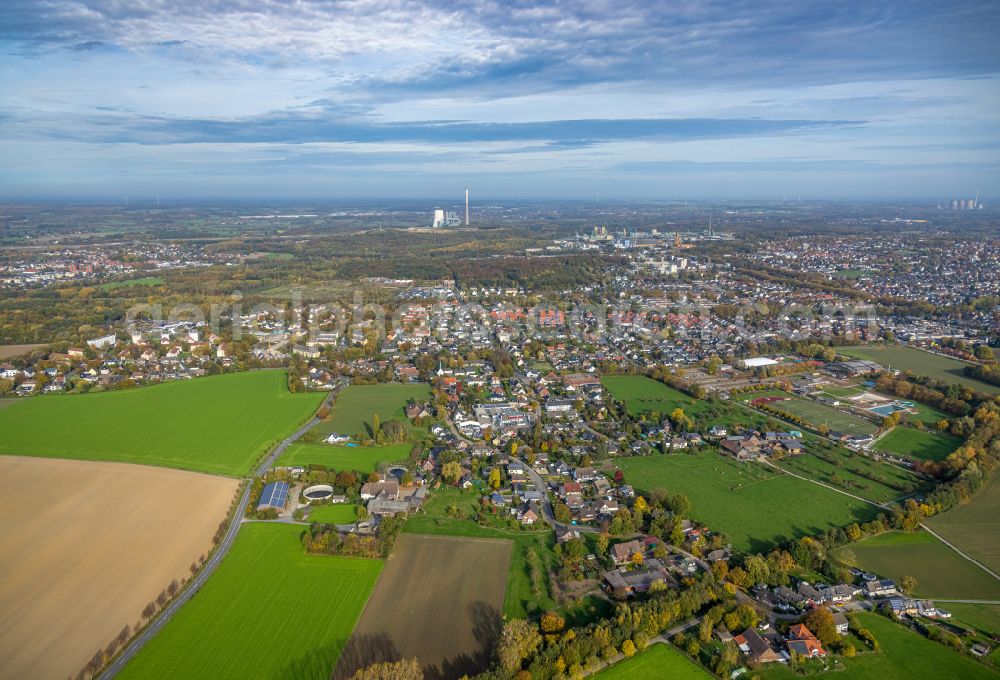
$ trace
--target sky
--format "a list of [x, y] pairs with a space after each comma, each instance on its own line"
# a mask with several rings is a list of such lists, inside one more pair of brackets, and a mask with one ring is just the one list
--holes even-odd
[[578, 0], [547, 2], [357, 0], [3, 0], [0, 15], [0, 198], [7, 200], [161, 198], [460, 198], [467, 186], [476, 198], [667, 200], [690, 199], [921, 199], [932, 203], [956, 197], [1000, 196], [1000, 3], [995, 0], [883, 2]]

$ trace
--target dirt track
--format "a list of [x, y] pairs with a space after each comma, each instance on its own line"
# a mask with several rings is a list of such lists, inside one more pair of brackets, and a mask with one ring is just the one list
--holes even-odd
[[74, 675], [98, 649], [108, 644], [125, 625], [135, 625], [145, 605], [174, 579], [190, 575], [189, 565], [210, 548], [211, 538], [224, 517], [238, 485], [238, 480], [176, 470], [128, 464], [0, 456], [0, 610], [6, 614], [0, 620], [0, 678], [59, 679]]
[[334, 678], [347, 678], [358, 668], [377, 662], [415, 657], [421, 662], [427, 680], [449, 680], [484, 670], [499, 633], [512, 545], [509, 541], [410, 534], [403, 534], [399, 538], [375, 589], [339, 661]]

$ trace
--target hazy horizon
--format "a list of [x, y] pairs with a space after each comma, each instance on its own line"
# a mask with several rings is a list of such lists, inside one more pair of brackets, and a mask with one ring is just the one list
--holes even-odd
[[0, 16], [0, 130], [0, 200], [76, 199], [113, 201], [127, 194], [192, 199], [285, 199], [459, 196], [465, 187], [494, 200], [702, 200], [894, 200], [942, 201], [976, 195], [989, 205], [1000, 181], [1000, 49], [1000, 5], [986, 1], [863, 4], [718, 2], [655, 4], [638, 2], [516, 3], [477, 1], [458, 3], [300, 2], [293, 5], [225, 0], [209, 3], [158, 0], [110, 5], [90, 0], [13, 1]]

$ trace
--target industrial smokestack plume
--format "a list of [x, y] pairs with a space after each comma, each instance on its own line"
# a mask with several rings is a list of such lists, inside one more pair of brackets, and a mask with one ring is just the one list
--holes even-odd
[[469, 226], [469, 191], [466, 187], [465, 194], [465, 226]]

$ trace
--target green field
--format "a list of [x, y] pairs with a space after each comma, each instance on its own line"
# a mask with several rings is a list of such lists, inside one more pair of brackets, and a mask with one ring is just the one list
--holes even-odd
[[362, 472], [373, 472], [380, 463], [403, 461], [407, 460], [413, 445], [406, 443], [386, 446], [370, 447], [350, 447], [325, 444], [310, 444], [294, 443], [285, 450], [276, 462], [276, 466], [294, 466], [323, 465], [336, 470], [352, 470]]
[[878, 428], [874, 423], [850, 414], [833, 407], [803, 398], [785, 395], [786, 400], [770, 403], [772, 407], [800, 417], [808, 423], [817, 426], [826, 424], [832, 431], [853, 434], [869, 434], [875, 432]]
[[617, 461], [629, 483], [646, 493], [658, 488], [687, 495], [692, 505], [692, 516], [715, 530], [725, 532], [737, 551], [763, 552], [780, 543], [805, 535], [816, 535], [829, 528], [869, 520], [877, 513], [874, 507], [811, 483], [775, 472], [756, 463], [738, 463], [715, 452], [694, 455], [680, 454], [625, 458]]
[[[862, 625], [869, 630], [881, 644], [881, 652], [862, 651], [854, 659], [841, 659], [845, 669], [829, 675], [840, 680], [943, 680], [960, 678], [964, 680], [997, 680], [1000, 675], [987, 667], [940, 644], [927, 639], [879, 615], [865, 612], [857, 615]], [[767, 666], [761, 673], [763, 680], [789, 680], [802, 677], [783, 664], [774, 663]]]
[[0, 453], [5, 454], [141, 463], [235, 476], [244, 475], [261, 455], [310, 418], [323, 399], [323, 394], [289, 394], [284, 371], [254, 371], [171, 382], [129, 390], [78, 395], [54, 395], [28, 398], [0, 411]]
[[355, 504], [341, 503], [316, 506], [310, 509], [307, 519], [309, 522], [313, 522], [333, 524], [349, 524], [355, 522], [357, 518], [356, 513], [356, 508]]
[[471, 518], [479, 504], [480, 495], [473, 490], [463, 491], [448, 487], [436, 491], [420, 513], [410, 518], [403, 529], [408, 533], [507, 539], [514, 542], [503, 610], [504, 616], [520, 618], [543, 612], [556, 606], [549, 587], [547, 571], [556, 568], [554, 551], [554, 533], [546, 527], [532, 530], [508, 529], [477, 525]]
[[0, 399], [0, 410], [7, 408], [14, 405], [14, 404], [18, 403], [19, 399]]
[[991, 477], [968, 502], [927, 520], [927, 524], [935, 531], [975, 559], [979, 560], [994, 571], [1000, 574], [1000, 492], [1000, 472], [994, 471]]
[[706, 402], [695, 399], [661, 382], [642, 375], [618, 375], [601, 377], [602, 383], [614, 399], [624, 402], [630, 415], [635, 416], [647, 411], [667, 416], [676, 408], [681, 407], [686, 414], [695, 418], [706, 409]]
[[874, 450], [887, 452], [906, 457], [927, 460], [943, 460], [961, 444], [960, 440], [949, 435], [934, 431], [921, 431], [906, 427], [895, 427], [892, 431], [877, 441], [874, 446]]
[[693, 680], [708, 679], [714, 677], [692, 661], [671, 645], [661, 643], [651, 646], [629, 659], [624, 660], [592, 676], [597, 680], [658, 680], [662, 678], [669, 678], [673, 680]]
[[149, 287], [162, 285], [165, 281], [160, 277], [145, 277], [141, 278], [122, 281], [111, 282], [103, 284], [97, 287], [103, 290], [113, 290], [126, 287], [139, 286]]
[[957, 603], [947, 603], [940, 605], [952, 613], [953, 619], [979, 630], [986, 634], [1000, 634], [1000, 605], [996, 605]]
[[382, 561], [305, 555], [299, 540], [303, 528], [291, 525], [256, 523], [243, 526], [231, 552], [204, 586], [118, 675], [122, 680], [151, 678], [222, 679], [260, 678], [298, 680], [309, 678], [327, 680], [362, 611], [383, 567]]
[[963, 370], [968, 363], [952, 358], [905, 346], [886, 346], [871, 345], [854, 347], [837, 347], [838, 353], [853, 357], [874, 361], [892, 370], [911, 371], [915, 374], [929, 377], [947, 383], [957, 383], [977, 391], [992, 394], [1000, 394], [1000, 387], [965, 376]]
[[779, 466], [792, 472], [830, 485], [848, 492], [880, 503], [894, 500], [918, 490], [923, 485], [913, 473], [891, 464], [878, 462], [842, 448], [826, 449], [816, 445], [810, 445], [808, 454], [797, 456], [789, 456], [777, 462]]
[[913, 576], [918, 581], [914, 595], [925, 597], [968, 599], [1000, 599], [1000, 582], [961, 556], [925, 531], [912, 533], [892, 532], [873, 537], [835, 550], [836, 557], [845, 563], [898, 581], [904, 575]]
[[391, 419], [406, 421], [404, 407], [410, 400], [421, 401], [430, 398], [430, 387], [423, 383], [404, 384], [399, 382], [373, 385], [351, 385], [345, 388], [337, 395], [329, 418], [317, 425], [317, 431], [324, 435], [335, 432], [352, 436], [359, 434], [369, 435], [373, 416], [376, 412], [381, 422], [385, 422]]

